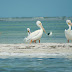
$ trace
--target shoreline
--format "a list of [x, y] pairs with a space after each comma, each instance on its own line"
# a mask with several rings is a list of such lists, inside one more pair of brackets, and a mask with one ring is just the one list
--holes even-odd
[[72, 44], [70, 43], [42, 43], [38, 44], [40, 43], [32, 44], [25, 44], [21, 43], [23, 44], [0, 44], [0, 58], [7, 57], [71, 57], [72, 59]]

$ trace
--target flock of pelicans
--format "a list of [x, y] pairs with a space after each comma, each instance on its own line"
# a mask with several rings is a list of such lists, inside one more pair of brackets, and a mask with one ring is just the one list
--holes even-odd
[[[52, 32], [48, 33], [46, 33], [46, 32], [42, 25], [41, 21], [37, 21], [36, 24], [40, 29], [35, 31], [31, 33], [29, 28], [27, 28], [28, 34], [29, 35], [25, 38], [24, 39], [25, 42], [30, 42], [30, 45], [33, 41], [35, 44], [38, 39], [40, 44], [40, 40], [42, 36], [43, 32], [43, 31], [48, 35], [52, 35]], [[72, 40], [72, 32], [71, 28], [72, 24], [70, 20], [66, 20], [66, 22], [69, 27], [69, 29], [67, 31], [65, 28], [65, 36], [67, 39], [69, 43], [69, 40]]]

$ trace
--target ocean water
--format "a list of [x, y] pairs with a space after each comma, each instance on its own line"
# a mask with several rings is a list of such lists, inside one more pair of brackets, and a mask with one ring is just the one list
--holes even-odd
[[[30, 28], [31, 29], [31, 33], [32, 32], [39, 29], [39, 27], [37, 27], [36, 22], [37, 21], [0, 21], [0, 43], [6, 44], [11, 43], [24, 43], [24, 38], [28, 36], [27, 32], [27, 28]], [[65, 37], [64, 30], [67, 29], [68, 29], [68, 27], [65, 20], [49, 20], [51, 21], [44, 20], [46, 21], [41, 21], [43, 26], [45, 29], [47, 33], [51, 31], [53, 32], [52, 36], [49, 37], [49, 36], [44, 33], [43, 34], [41, 39], [41, 43], [56, 43], [54, 42], [59, 43], [66, 43], [67, 41]]]
[[[0, 72], [72, 72], [72, 61], [71, 57], [70, 59], [64, 58], [33, 58], [35, 57], [30, 58], [26, 57], [28, 58], [23, 57], [23, 58], [0, 58]], [[27, 32], [27, 28], [30, 28], [32, 33], [34, 31], [38, 29], [39, 29], [36, 24], [36, 21], [0, 21], [0, 44], [4, 44], [19, 43], [24, 43], [24, 38], [28, 35]], [[66, 43], [67, 41], [65, 37], [64, 30], [67, 29], [68, 29], [68, 27], [65, 20], [49, 20], [51, 21], [44, 20], [46, 21], [41, 21], [43, 26], [45, 29], [47, 33], [51, 31], [53, 32], [53, 35], [49, 37], [49, 36], [44, 33], [43, 34], [42, 38], [41, 39], [41, 43]]]
[[0, 72], [72, 72], [72, 59], [62, 58], [16, 58], [12, 59], [11, 57], [11, 59], [7, 58], [5, 59], [0, 59]]

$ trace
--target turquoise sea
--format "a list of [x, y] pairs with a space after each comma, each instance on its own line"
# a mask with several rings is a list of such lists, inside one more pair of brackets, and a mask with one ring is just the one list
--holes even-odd
[[[27, 28], [30, 28], [32, 33], [34, 31], [40, 28], [38, 26], [37, 28], [36, 21], [0, 21], [0, 34], [1, 32], [0, 37], [0, 41], [1, 45], [3, 42], [3, 44], [14, 43], [24, 43], [24, 38], [28, 36], [27, 32]], [[47, 33], [51, 31], [53, 32], [53, 35], [51, 37], [47, 36], [44, 32], [42, 38], [41, 39], [41, 43], [50, 43], [48, 42], [52, 43], [56, 42], [57, 43], [66, 43], [67, 41], [65, 37], [64, 30], [67, 29], [68, 29], [68, 27], [65, 20], [49, 20], [51, 21], [44, 20], [46, 21], [41, 21], [43, 26], [45, 29]]]
[[[23, 57], [25, 58], [22, 58], [0, 58], [0, 72], [72, 72], [72, 61], [71, 57], [70, 59], [64, 58], [33, 58], [35, 57], [31, 58], [26, 57], [28, 58]], [[38, 29], [39, 29], [36, 25], [36, 21], [0, 21], [0, 42], [1, 44], [5, 44], [20, 43], [24, 43], [24, 38], [28, 35], [27, 32], [27, 28], [30, 28], [32, 33], [34, 31]], [[44, 33], [43, 34], [42, 38], [41, 39], [41, 43], [66, 43], [67, 41], [64, 34], [64, 30], [67, 29], [68, 29], [68, 27], [65, 20], [48, 20], [50, 21], [44, 20], [46, 21], [42, 20], [41, 22], [47, 33], [51, 31], [53, 32], [53, 35], [49, 37], [49, 36]]]

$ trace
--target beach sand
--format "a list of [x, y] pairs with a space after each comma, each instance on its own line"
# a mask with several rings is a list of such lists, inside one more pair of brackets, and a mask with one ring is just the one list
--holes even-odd
[[63, 57], [61, 56], [66, 57], [64, 56], [68, 57], [71, 57], [72, 55], [72, 44], [70, 43], [43, 43], [29, 44], [25, 44], [21, 43], [23, 44], [0, 44], [0, 57], [57, 57], [55, 56], [59, 57], [59, 56]]

